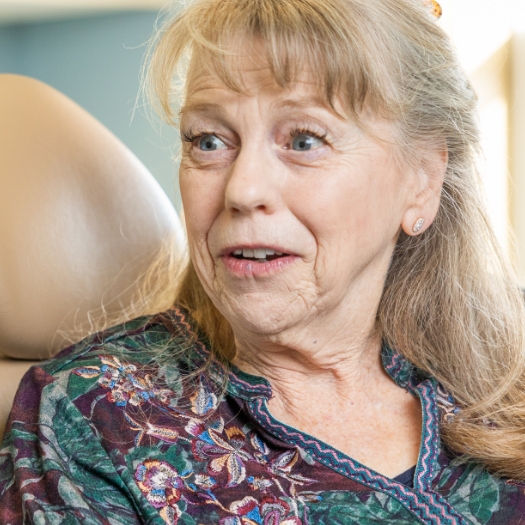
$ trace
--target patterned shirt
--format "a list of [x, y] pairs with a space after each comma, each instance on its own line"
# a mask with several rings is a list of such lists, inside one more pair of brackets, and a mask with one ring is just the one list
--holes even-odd
[[[0, 452], [0, 521], [1, 525], [37, 524], [262, 525], [358, 525], [389, 524], [504, 525], [525, 524], [525, 489], [520, 484], [490, 475], [482, 466], [453, 459], [440, 444], [440, 422], [460, 410], [436, 381], [417, 370], [398, 353], [383, 349], [383, 366], [397, 384], [422, 400], [423, 426], [420, 455], [410, 484], [400, 478], [390, 479], [370, 469], [328, 445], [273, 418], [267, 407], [272, 390], [267, 380], [213, 363], [206, 371], [192, 374], [211, 358], [206, 341], [192, 330], [185, 312], [176, 308], [155, 316], [141, 318], [92, 336], [60, 353], [57, 357], [32, 368], [21, 381]], [[185, 345], [184, 357], [159, 358], [179, 345]], [[229, 376], [225, 389], [218, 388], [220, 374]]]

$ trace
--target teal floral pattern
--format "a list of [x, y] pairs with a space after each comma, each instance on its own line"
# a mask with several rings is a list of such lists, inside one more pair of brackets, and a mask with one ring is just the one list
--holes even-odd
[[[273, 419], [265, 403], [271, 396], [271, 387], [264, 379], [251, 376], [231, 367], [226, 394], [222, 395], [211, 374], [187, 375], [210, 357], [205, 343], [192, 330], [190, 320], [183, 310], [175, 308], [156, 316], [138, 319], [89, 338], [63, 351], [59, 356], [34, 368], [25, 376], [17, 394], [0, 454], [0, 524], [12, 525], [25, 523], [191, 525], [368, 525], [377, 524], [510, 525], [525, 524], [525, 488], [519, 483], [494, 477], [478, 465], [452, 460], [440, 446], [440, 423], [459, 416], [461, 408], [443, 387], [416, 369], [399, 354], [385, 348], [383, 358], [385, 369], [400, 386], [420, 397], [424, 415], [421, 455], [411, 484], [384, 477], [325, 444]], [[156, 363], [154, 348], [174, 348], [181, 344], [188, 348], [184, 362]]]
[[155, 401], [166, 404], [173, 393], [167, 389], [160, 389], [155, 386], [150, 375], [146, 374], [142, 375], [137, 370], [137, 366], [132, 364], [122, 364], [117, 356], [101, 355], [99, 358], [101, 362], [101, 366], [86, 366], [73, 370], [73, 373], [84, 378], [90, 378], [97, 377], [100, 385], [109, 391], [106, 394], [108, 400], [118, 406], [126, 406], [128, 403], [133, 406], [140, 406], [146, 403]]

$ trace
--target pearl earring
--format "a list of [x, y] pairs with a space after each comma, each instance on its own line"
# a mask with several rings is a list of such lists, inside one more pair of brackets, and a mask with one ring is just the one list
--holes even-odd
[[413, 233], [418, 233], [421, 229], [424, 223], [425, 222], [423, 218], [419, 218], [414, 225], [412, 229]]

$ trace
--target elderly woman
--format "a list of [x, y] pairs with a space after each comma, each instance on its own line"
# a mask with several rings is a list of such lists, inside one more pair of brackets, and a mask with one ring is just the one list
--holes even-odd
[[[419, 0], [196, 0], [165, 25], [151, 55], [150, 86], [165, 117], [180, 126], [183, 141], [180, 180], [191, 260], [178, 283], [164, 266], [142, 311], [159, 311], [177, 286], [175, 305], [163, 313], [142, 317], [90, 337], [29, 373], [22, 382], [0, 457], [1, 523], [25, 523], [286, 525], [309, 524], [525, 524], [525, 472], [524, 309], [516, 280], [503, 260], [486, 219], [475, 168], [478, 139], [473, 92], [432, 12], [439, 8]], [[183, 69], [183, 86], [172, 80]]]

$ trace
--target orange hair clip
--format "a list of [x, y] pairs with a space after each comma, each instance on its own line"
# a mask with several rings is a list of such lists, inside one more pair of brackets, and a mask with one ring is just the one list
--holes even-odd
[[425, 5], [431, 8], [431, 12], [436, 19], [439, 19], [442, 15], [443, 11], [441, 5], [435, 0], [425, 0]]

